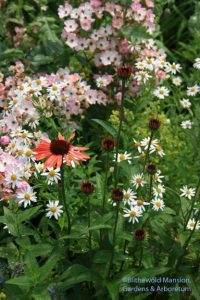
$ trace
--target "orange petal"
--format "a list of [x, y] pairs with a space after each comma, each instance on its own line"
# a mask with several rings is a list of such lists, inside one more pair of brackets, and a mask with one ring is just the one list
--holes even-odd
[[67, 140], [67, 142], [70, 142], [74, 137], [75, 135], [75, 131], [74, 134], [73, 132]]
[[58, 160], [58, 157], [60, 156], [56, 155], [51, 155], [46, 161], [44, 164], [44, 167], [47, 168], [49, 167], [50, 168], [56, 165]]
[[58, 139], [61, 140], [65, 140], [65, 138], [60, 134], [62, 133], [58, 133]]

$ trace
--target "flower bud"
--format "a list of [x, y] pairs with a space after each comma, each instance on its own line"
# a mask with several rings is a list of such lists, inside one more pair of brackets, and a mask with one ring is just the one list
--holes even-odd
[[146, 169], [149, 174], [154, 175], [156, 172], [156, 166], [154, 164], [151, 164], [147, 165]]
[[121, 189], [117, 188], [116, 188], [112, 190], [112, 195], [111, 193], [112, 199], [112, 200], [117, 201], [115, 202], [122, 201], [123, 197], [123, 191]]
[[146, 230], [142, 228], [141, 229], [137, 229], [135, 232], [134, 236], [136, 240], [140, 241], [144, 240], [144, 239], [146, 235]]
[[117, 72], [118, 76], [122, 79], [127, 79], [131, 76], [133, 69], [129, 64], [124, 64], [122, 65], [117, 68]]
[[159, 128], [161, 124], [159, 120], [154, 118], [150, 118], [149, 121], [149, 125], [150, 129], [155, 130], [159, 129]]
[[86, 194], [90, 194], [94, 191], [95, 187], [93, 183], [91, 181], [87, 180], [83, 180], [81, 184], [81, 191]]
[[114, 138], [113, 140], [112, 136], [108, 136], [106, 137], [102, 140], [101, 145], [102, 149], [106, 150], [107, 151], [112, 151], [114, 149], [115, 143]]

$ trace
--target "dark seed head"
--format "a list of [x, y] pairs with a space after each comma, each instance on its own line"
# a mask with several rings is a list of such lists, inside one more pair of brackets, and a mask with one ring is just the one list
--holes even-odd
[[70, 145], [67, 141], [63, 140], [53, 140], [50, 145], [50, 152], [51, 150], [52, 154], [57, 155], [63, 155], [68, 153], [69, 151]]
[[151, 164], [147, 165], [146, 169], [148, 173], [152, 175], [156, 173], [156, 166], [154, 164]]
[[81, 191], [86, 194], [89, 194], [93, 192], [95, 188], [94, 184], [90, 181], [88, 180], [84, 180], [83, 182], [82, 180], [81, 187]]
[[121, 189], [117, 188], [116, 188], [112, 190], [112, 194], [111, 195], [113, 200], [117, 202], [118, 201], [122, 201], [123, 197], [123, 191]]
[[136, 240], [140, 241], [144, 240], [144, 239], [146, 235], [146, 230], [142, 228], [141, 229], [137, 229], [135, 232], [135, 235], [134, 236]]
[[112, 136], [108, 136], [106, 137], [102, 140], [101, 145], [102, 149], [106, 150], [107, 151], [112, 151], [114, 149], [115, 143], [114, 138], [113, 140]]
[[154, 118], [150, 118], [149, 121], [149, 125], [150, 129], [155, 130], [159, 129], [159, 128], [161, 124], [159, 120]]
[[122, 78], [123, 79], [127, 79], [131, 76], [133, 69], [129, 64], [124, 64], [122, 65], [117, 68], [117, 72], [118, 76]]

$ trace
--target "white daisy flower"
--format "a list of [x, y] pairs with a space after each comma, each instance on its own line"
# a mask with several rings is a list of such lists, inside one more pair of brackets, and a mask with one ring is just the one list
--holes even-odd
[[190, 109], [191, 103], [189, 99], [183, 99], [181, 100], [180, 101], [180, 102], [183, 107], [184, 108], [188, 109], [189, 107]]
[[180, 65], [181, 64], [177, 64], [173, 63], [171, 65], [168, 61], [168, 63], [166, 63], [165, 68], [167, 73], [176, 74], [178, 71], [179, 73], [182, 68]]
[[58, 182], [61, 178], [59, 171], [60, 173], [60, 169], [58, 168], [54, 169], [52, 166], [51, 168], [47, 168], [47, 171], [42, 173], [41, 175], [43, 176], [47, 176], [47, 182], [50, 186], [51, 185], [55, 183], [59, 183]]
[[195, 63], [193, 65], [194, 68], [199, 69], [200, 69], [200, 58], [196, 58], [195, 61]]
[[133, 207], [133, 206], [129, 209], [124, 209], [124, 217], [128, 217], [129, 218], [129, 222], [132, 222], [134, 224], [136, 222], [138, 223], [139, 222], [138, 218], [142, 216], [142, 214], [141, 209], [140, 211], [137, 207]]
[[[146, 137], [148, 138], [144, 138], [141, 142], [141, 146], [145, 148], [143, 149], [146, 150], [149, 148], [150, 141], [150, 137]], [[158, 142], [157, 138], [156, 140], [152, 140], [151, 142], [151, 146], [156, 146]]]
[[138, 208], [138, 210], [142, 212], [145, 211], [145, 206], [149, 205], [151, 203], [147, 202], [146, 202], [142, 199], [136, 199], [138, 200], [134, 200], [132, 203], [134, 206]]
[[9, 170], [7, 171], [6, 172], [5, 180], [7, 184], [11, 185], [12, 188], [18, 187], [17, 186], [19, 182], [20, 182], [22, 178], [22, 174], [21, 173], [17, 167], [14, 167]]
[[46, 216], [50, 218], [55, 217], [55, 219], [59, 219], [58, 218], [63, 212], [62, 208], [64, 207], [61, 205], [59, 205], [59, 201], [49, 201], [49, 203], [47, 205], [46, 212], [47, 210]]
[[134, 80], [135, 79], [139, 82], [143, 82], [144, 84], [150, 79], [148, 78], [152, 78], [152, 76], [145, 71], [138, 71], [140, 72], [136, 72], [134, 76]]
[[17, 194], [17, 198], [19, 201], [20, 206], [22, 203], [24, 206], [25, 209], [29, 204], [30, 206], [31, 202], [37, 202], [37, 199], [35, 194], [36, 194], [31, 187], [28, 187], [26, 188], [22, 191]]
[[136, 141], [134, 138], [133, 140], [135, 149], [136, 147], [139, 153], [141, 153], [142, 152], [141, 143], [142, 142]]
[[160, 197], [162, 198], [164, 193], [165, 193], [165, 189], [166, 190], [164, 186], [164, 185], [159, 184], [156, 188], [153, 188], [153, 194], [155, 198]]
[[161, 171], [160, 170], [156, 170], [158, 171], [152, 176], [154, 181], [154, 182], [158, 183], [156, 182], [161, 183], [162, 183], [162, 178], [164, 178], [164, 176], [159, 174], [161, 174]]
[[150, 148], [150, 153], [155, 153], [160, 156], [163, 157], [165, 154], [163, 150], [160, 145], [151, 145]]
[[180, 124], [183, 129], [191, 129], [192, 128], [192, 124], [194, 124], [189, 120], [184, 120], [186, 121], [182, 121], [181, 124]]
[[164, 201], [162, 199], [158, 198], [154, 199], [150, 202], [154, 205], [153, 206], [152, 209], [156, 211], [163, 210], [165, 206]]
[[176, 86], [180, 86], [182, 82], [182, 81], [181, 77], [174, 77], [176, 78], [172, 78], [172, 83]]
[[163, 99], [167, 96], [169, 96], [169, 90], [166, 88], [162, 86], [160, 87], [159, 87], [156, 89], [155, 89], [153, 93], [157, 98], [162, 99]]
[[137, 174], [132, 177], [131, 182], [136, 188], [137, 190], [139, 187], [143, 187], [146, 183], [146, 182], [143, 178], [143, 173], [139, 174]]
[[[119, 162], [127, 160], [129, 164], [131, 164], [131, 160], [132, 158], [130, 153], [126, 153], [128, 152], [126, 150], [125, 153], [118, 153], [117, 158], [117, 162]], [[114, 153], [114, 160], [112, 161], [115, 161], [116, 156]]]
[[187, 87], [187, 95], [190, 96], [195, 96], [199, 91], [200, 87], [196, 84], [195, 85], [191, 87]]
[[200, 230], [200, 222], [195, 220], [194, 218], [189, 220], [187, 225], [187, 229], [194, 230], [194, 228], [198, 230], [199, 228]]
[[184, 186], [182, 186], [184, 187], [179, 190], [182, 192], [180, 196], [185, 197], [191, 200], [191, 198], [195, 196], [196, 190], [195, 188], [188, 188], [188, 186], [186, 185]]
[[137, 197], [136, 194], [132, 189], [128, 188], [127, 190], [123, 190], [123, 200], [124, 204], [128, 204], [131, 205], [131, 204], [136, 198]]

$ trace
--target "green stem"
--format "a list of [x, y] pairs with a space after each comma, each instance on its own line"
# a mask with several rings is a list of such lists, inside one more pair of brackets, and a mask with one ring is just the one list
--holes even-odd
[[91, 211], [90, 202], [89, 195], [87, 195], [87, 199], [88, 213], [88, 223], [89, 237], [89, 248], [91, 251], [92, 241], [92, 237], [90, 229], [91, 225], [91, 220], [90, 215], [91, 217]]
[[64, 164], [62, 159], [61, 172], [61, 187], [62, 197], [62, 201], [65, 211], [67, 217], [68, 227], [68, 233], [69, 235], [71, 231], [71, 227], [70, 216], [69, 211], [67, 206], [67, 202], [65, 190], [64, 172]]
[[119, 202], [117, 205], [115, 220], [113, 232], [112, 245], [112, 249], [110, 262], [108, 272], [108, 278], [110, 278], [110, 277], [111, 273], [110, 275], [112, 269], [114, 258], [115, 243], [116, 241], [116, 232], [118, 220], [119, 214]]
[[119, 144], [121, 132], [123, 120], [124, 112], [124, 108], [125, 92], [126, 80], [124, 79], [122, 79], [122, 91], [121, 102], [119, 116], [119, 124], [117, 136], [116, 143], [115, 159], [114, 172], [114, 185], [116, 189], [117, 183], [117, 174], [118, 164], [117, 160], [119, 151]]
[[[105, 165], [106, 163], [105, 170], [105, 174], [104, 187], [103, 194], [102, 209], [102, 216], [104, 215], [105, 211], [105, 203], [106, 199], [107, 187], [108, 178], [109, 162], [109, 153], [107, 150], [106, 156], [106, 160]], [[100, 229], [100, 245], [102, 245], [103, 237], [103, 229]]]
[[149, 142], [148, 147], [146, 153], [145, 159], [144, 163], [143, 172], [144, 173], [147, 161], [148, 161], [149, 153], [150, 148], [153, 137], [154, 132], [152, 129]]
[[139, 265], [140, 270], [142, 266], [143, 252], [143, 247], [141, 243], [140, 253], [139, 264]]

